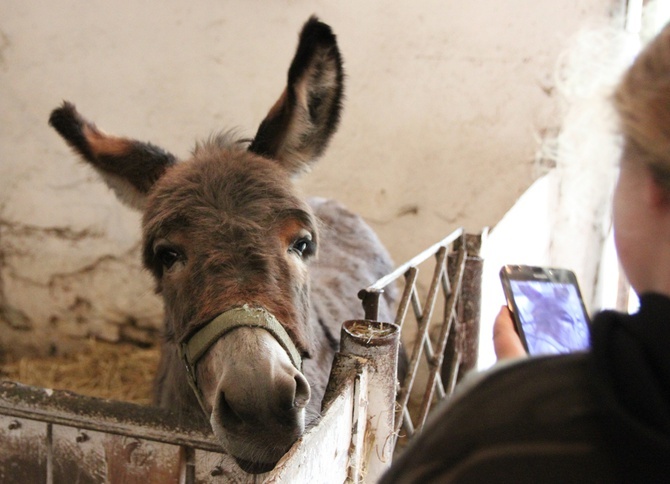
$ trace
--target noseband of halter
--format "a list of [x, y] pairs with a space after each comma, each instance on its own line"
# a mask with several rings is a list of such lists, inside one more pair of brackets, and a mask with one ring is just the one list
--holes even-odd
[[302, 371], [302, 360], [300, 354], [285, 329], [271, 313], [261, 308], [254, 308], [244, 305], [244, 306], [231, 309], [219, 315], [179, 344], [179, 355], [185, 365], [189, 385], [194, 392], [204, 412], [207, 413], [202, 393], [198, 387], [195, 370], [197, 362], [216, 341], [227, 333], [237, 328], [244, 327], [257, 327], [268, 331], [277, 341], [286, 352], [293, 365], [298, 371]]

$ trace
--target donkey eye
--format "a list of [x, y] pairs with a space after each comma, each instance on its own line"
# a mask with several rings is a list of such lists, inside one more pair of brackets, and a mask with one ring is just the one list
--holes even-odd
[[315, 243], [311, 239], [311, 237], [301, 237], [294, 242], [291, 247], [290, 250], [294, 252], [303, 258], [313, 254], [315, 250]]
[[179, 259], [179, 255], [175, 250], [165, 249], [160, 251], [157, 255], [163, 266], [169, 269], [173, 266], [175, 262]]
[[168, 270], [172, 268], [174, 264], [183, 258], [181, 252], [177, 249], [171, 246], [158, 244], [154, 249], [156, 260], [160, 262], [164, 268], [164, 269]]

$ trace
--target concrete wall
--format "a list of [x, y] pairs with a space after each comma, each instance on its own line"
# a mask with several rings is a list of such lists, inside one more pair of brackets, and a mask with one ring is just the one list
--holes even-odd
[[106, 131], [153, 142], [185, 157], [197, 139], [207, 137], [211, 132], [238, 126], [243, 134], [251, 135], [281, 91], [302, 23], [314, 12], [333, 27], [339, 39], [347, 73], [347, 96], [341, 128], [323, 159], [300, 183], [305, 193], [338, 198], [369, 221], [400, 263], [461, 225], [473, 232], [495, 224], [538, 174], [534, 161], [539, 139], [560, 124], [553, 78], [554, 66], [568, 39], [580, 29], [605, 23], [620, 6], [620, 0], [474, 0], [462, 2], [438, 0], [309, 2], [301, 0], [268, 2], [244, 0], [187, 2], [34, 0], [24, 2], [0, 0], [0, 351], [65, 350], [80, 337], [97, 336], [107, 339], [151, 340], [160, 324], [161, 310], [150, 280], [138, 262], [139, 215], [121, 206], [91, 170], [76, 161], [59, 137], [46, 125], [49, 112], [65, 98], [76, 103], [79, 110]]

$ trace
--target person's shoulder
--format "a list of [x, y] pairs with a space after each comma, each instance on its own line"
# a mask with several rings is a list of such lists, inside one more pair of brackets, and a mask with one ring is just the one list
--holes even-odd
[[422, 432], [410, 445], [393, 467], [389, 475], [396, 477], [381, 482], [454, 482], [473, 478], [482, 479], [495, 476], [496, 469], [501, 467], [499, 477], [513, 473], [519, 482], [526, 482], [533, 476], [538, 477], [531, 468], [539, 463], [550, 468], [554, 475], [568, 478], [575, 469], [588, 474], [595, 469], [600, 473], [607, 469], [607, 457], [600, 452], [600, 431], [596, 423], [597, 405], [589, 390], [589, 364], [587, 352], [574, 354], [518, 360], [469, 378], [450, 402], [439, 407], [432, 413]]
[[[576, 389], [581, 388], [588, 384], [588, 352], [576, 352], [571, 354], [530, 357], [506, 360], [497, 363], [489, 369], [479, 372], [474, 371], [467, 375], [459, 384], [450, 401], [451, 406], [455, 405], [463, 398], [475, 399], [479, 397], [486, 399], [489, 393], [499, 391], [500, 387], [507, 388], [511, 387], [523, 390], [523, 394], [531, 397], [536, 396], [548, 391], [553, 393], [557, 387]], [[506, 394], [513, 400], [517, 400], [523, 395], [518, 392]], [[505, 394], [497, 394], [496, 399], [505, 398]]]
[[588, 389], [588, 357], [586, 352], [567, 355], [527, 358], [507, 362], [482, 373], [469, 375], [459, 386], [452, 398], [434, 410], [425, 425], [422, 438], [426, 440], [443, 438], [447, 434], [449, 440], [465, 447], [475, 445], [483, 439], [499, 438], [513, 439], [522, 432], [527, 439], [532, 432], [542, 436], [546, 431], [546, 426], [553, 426], [569, 417], [574, 418], [578, 413], [591, 415], [595, 404]]
[[[483, 429], [489, 430], [493, 427], [517, 426], [521, 424], [542, 422], [546, 423], [552, 419], [561, 419], [565, 411], [574, 416], [575, 408], [584, 411], [593, 409], [593, 401], [589, 387], [589, 369], [588, 352], [565, 355], [525, 358], [504, 363], [482, 373], [469, 375], [462, 383], [449, 404], [439, 409], [435, 416], [448, 413], [451, 417], [441, 417], [447, 421], [459, 421], [477, 418]], [[472, 430], [470, 425], [468, 431]]]

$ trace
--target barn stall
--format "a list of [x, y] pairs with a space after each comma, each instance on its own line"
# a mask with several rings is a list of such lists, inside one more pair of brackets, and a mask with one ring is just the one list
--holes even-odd
[[[88, 397], [67, 391], [33, 387], [6, 380], [0, 384], [0, 482], [77, 482], [159, 482], [163, 483], [252, 482], [375, 482], [407, 440], [421, 430], [433, 404], [449, 396], [458, 380], [476, 364], [477, 356], [482, 264], [481, 247], [487, 231], [474, 235], [459, 229], [360, 292], [365, 319], [343, 322], [340, 352], [335, 356], [320, 422], [305, 433], [270, 473], [256, 475], [246, 474], [219, 446], [207, 428], [180, 424], [178, 416], [162, 409], [113, 400]], [[393, 283], [402, 286], [395, 322], [377, 322], [377, 305], [383, 290]], [[402, 339], [408, 362], [406, 377], [397, 385], [396, 373], [399, 343]], [[425, 282], [419, 275], [426, 271]]]

